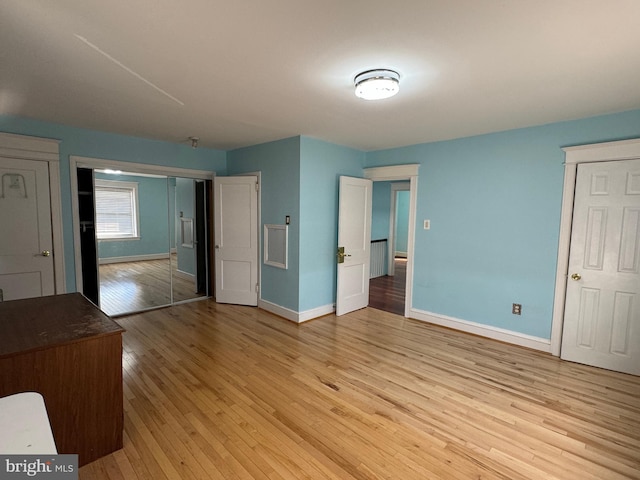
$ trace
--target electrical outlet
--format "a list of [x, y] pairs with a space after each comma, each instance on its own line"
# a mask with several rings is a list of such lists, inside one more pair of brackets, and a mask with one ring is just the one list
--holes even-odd
[[513, 303], [512, 306], [512, 314], [517, 315], [521, 315], [522, 307], [522, 305], [521, 304]]

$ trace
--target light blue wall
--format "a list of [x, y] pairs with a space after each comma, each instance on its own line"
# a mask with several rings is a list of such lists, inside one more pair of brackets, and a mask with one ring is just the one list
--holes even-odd
[[57, 139], [60, 141], [61, 198], [62, 204], [65, 268], [67, 290], [71, 292], [76, 290], [73, 240], [69, 159], [71, 155], [174, 167], [211, 171], [215, 171], [219, 174], [225, 174], [226, 164], [226, 152], [218, 150], [203, 148], [193, 149], [188, 145], [145, 139], [78, 128], [19, 117], [0, 115], [0, 132], [12, 133]]
[[[75, 291], [69, 165], [70, 155], [215, 171], [220, 175], [262, 171], [262, 223], [284, 223], [284, 215], [291, 215], [289, 271], [262, 265], [262, 298], [295, 311], [304, 311], [335, 301], [335, 274], [334, 251], [337, 240], [337, 179], [340, 174], [361, 176], [363, 167], [416, 163], [421, 164], [418, 188], [414, 269], [413, 308], [544, 338], [550, 337], [563, 177], [563, 147], [640, 137], [640, 110], [454, 140], [365, 153], [305, 137], [297, 137], [227, 152], [113, 134], [0, 115], [0, 131], [59, 139], [67, 286], [69, 291]], [[521, 317], [510, 313], [512, 302], [524, 305]], [[422, 230], [423, 219], [431, 219], [431, 231]]]
[[361, 177], [364, 160], [363, 152], [308, 137], [301, 137], [300, 182], [300, 276], [299, 285], [300, 297], [298, 311], [303, 312], [335, 303], [337, 262], [336, 262], [339, 179], [341, 175]]
[[299, 287], [298, 289], [300, 246], [300, 136], [286, 139], [239, 149], [228, 152], [227, 168], [229, 175], [261, 172], [261, 232], [264, 224], [284, 224], [286, 214], [292, 218], [289, 227], [289, 254], [287, 270], [262, 264], [262, 244], [260, 248], [261, 274], [261, 298], [271, 303], [297, 312], [299, 303]]
[[[561, 147], [640, 137], [640, 110], [623, 113], [435, 143], [417, 145], [367, 153], [366, 167], [411, 163], [420, 163], [417, 199], [413, 304], [416, 309], [506, 329], [546, 339], [550, 338], [563, 179], [563, 153]], [[522, 303], [522, 316], [511, 315], [511, 303]], [[431, 219], [431, 230], [422, 229], [423, 219]]]
[[[194, 232], [193, 233], [195, 239], [195, 187], [193, 179], [183, 178], [176, 178], [175, 199], [175, 222], [177, 234], [181, 236], [181, 218], [191, 218], [193, 221]], [[194, 275], [196, 272], [195, 248], [182, 247], [181, 237], [176, 243], [177, 261], [177, 267], [179, 271]]]
[[389, 239], [389, 223], [391, 203], [391, 182], [387, 181], [377, 181], [373, 183], [372, 198], [372, 217], [371, 240]]
[[159, 178], [123, 175], [117, 175], [103, 174], [96, 172], [94, 178], [99, 179], [133, 182], [138, 183], [139, 220], [139, 240], [120, 240], [98, 241], [98, 252], [99, 258], [107, 258], [154, 254], [169, 254], [169, 228], [167, 179]]
[[231, 151], [228, 155], [227, 169], [230, 175], [261, 171], [262, 224], [284, 224], [286, 215], [290, 215], [289, 236], [289, 268], [285, 270], [262, 264], [261, 299], [297, 312], [333, 305], [335, 301], [336, 277], [335, 250], [337, 244], [337, 229], [338, 187], [340, 175], [362, 176], [363, 152], [306, 137], [294, 137], [278, 141]]
[[406, 254], [408, 250], [408, 227], [409, 215], [410, 191], [397, 191], [396, 196], [396, 213], [395, 217], [396, 221], [395, 232], [395, 252], [399, 252]]

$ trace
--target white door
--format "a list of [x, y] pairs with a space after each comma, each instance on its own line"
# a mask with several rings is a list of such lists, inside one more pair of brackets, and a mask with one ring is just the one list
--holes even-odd
[[342, 315], [366, 307], [369, 299], [370, 248], [372, 201], [372, 180], [341, 176], [340, 181], [338, 231], [338, 248], [337, 257], [338, 261], [337, 278], [336, 315]]
[[0, 289], [4, 301], [55, 294], [49, 178], [48, 165], [44, 162], [0, 157]]
[[258, 297], [258, 220], [257, 211], [258, 205], [257, 176], [238, 176], [236, 177], [216, 177], [214, 183], [214, 220], [215, 272], [215, 293], [217, 302], [256, 306]]
[[563, 359], [617, 371], [640, 375], [640, 160], [619, 161], [579, 164], [577, 172], [567, 291], [561, 353]]

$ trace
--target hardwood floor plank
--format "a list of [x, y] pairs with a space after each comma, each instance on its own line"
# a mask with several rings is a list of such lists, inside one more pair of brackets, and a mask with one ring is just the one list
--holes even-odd
[[566, 362], [542, 353], [415, 321], [374, 309], [365, 309], [340, 317], [330, 315], [299, 326], [256, 308], [217, 304], [208, 300], [118, 319], [127, 330], [123, 337], [125, 429], [124, 449], [80, 469], [81, 479], [302, 479], [472, 479], [640, 479], [640, 378]]
[[124, 262], [99, 265], [100, 308], [109, 315], [121, 315], [167, 305], [177, 302], [205, 297], [205, 293], [197, 291], [195, 280], [177, 269], [177, 259], [176, 254], [171, 254], [171, 258], [155, 260], [147, 260], [131, 262]]

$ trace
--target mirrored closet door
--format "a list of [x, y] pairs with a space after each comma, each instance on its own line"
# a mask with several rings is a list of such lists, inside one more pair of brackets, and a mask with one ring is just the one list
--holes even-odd
[[[97, 286], [96, 299], [101, 309], [110, 316], [117, 316], [207, 297], [209, 293], [208, 236], [208, 180], [105, 169], [78, 168], [78, 193], [79, 211], [85, 212], [79, 223], [84, 246], [95, 242], [95, 253], [89, 248], [83, 246], [82, 263], [84, 295], [95, 301], [91, 294], [92, 265], [94, 265]], [[93, 218], [87, 214], [89, 201], [93, 204]], [[87, 172], [91, 173], [93, 189], [87, 179]]]

